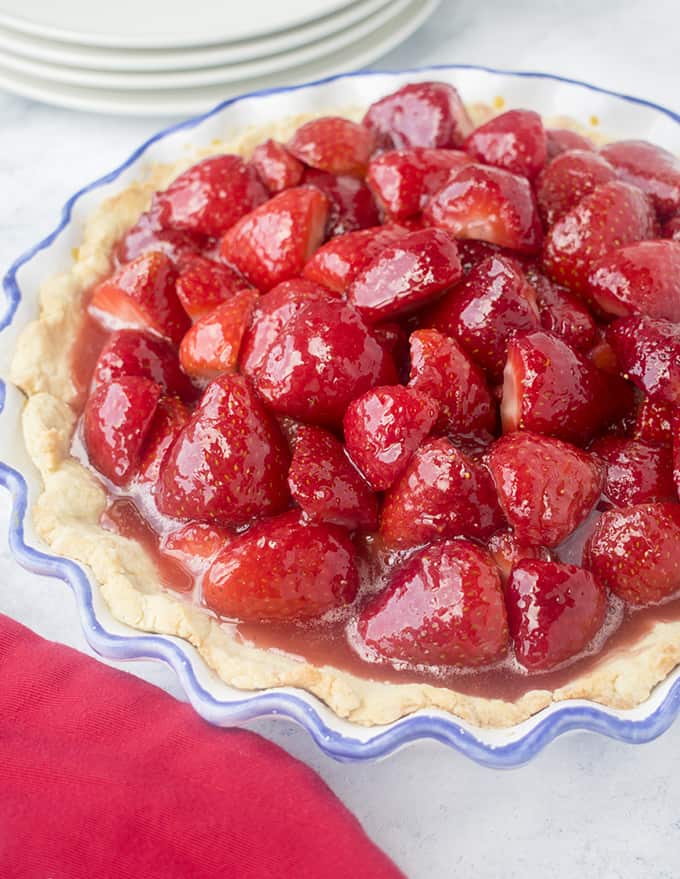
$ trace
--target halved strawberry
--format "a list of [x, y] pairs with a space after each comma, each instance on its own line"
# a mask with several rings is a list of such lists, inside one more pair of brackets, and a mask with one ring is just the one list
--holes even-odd
[[534, 544], [523, 543], [518, 540], [511, 529], [496, 532], [490, 539], [488, 543], [488, 549], [498, 568], [503, 582], [507, 581], [514, 566], [526, 559], [539, 559], [547, 561], [551, 561], [553, 557], [551, 551], [546, 547]]
[[512, 638], [516, 657], [520, 664], [531, 671], [544, 671], [573, 658], [587, 647], [604, 623], [607, 607], [606, 591], [590, 572], [574, 565], [536, 559], [522, 561], [514, 567], [506, 589], [506, 601], [510, 634]]
[[431, 198], [422, 213], [427, 223], [446, 229], [456, 238], [478, 239], [525, 253], [535, 253], [540, 251], [542, 235], [540, 220], [533, 192], [527, 179], [501, 169], [472, 163], [463, 168]]
[[318, 188], [329, 200], [329, 209], [325, 229], [325, 238], [330, 238], [358, 230], [376, 226], [380, 223], [380, 216], [377, 205], [371, 191], [363, 181], [350, 175], [336, 175], [308, 167], [304, 172], [303, 183]]
[[[196, 577], [202, 575], [218, 553], [234, 539], [234, 534], [226, 529], [207, 523], [192, 522], [164, 535], [161, 545], [163, 553], [176, 559]], [[189, 580], [193, 584], [194, 578]]]
[[602, 310], [611, 315], [624, 316], [639, 313], [680, 323], [680, 241], [666, 240], [652, 240], [632, 244], [612, 251], [593, 263], [588, 278], [588, 294]]
[[383, 490], [389, 488], [403, 471], [414, 452], [428, 435], [437, 420], [438, 406], [431, 398], [415, 390], [396, 385], [375, 388], [349, 404], [343, 420], [345, 440], [349, 454], [375, 490]]
[[137, 482], [154, 487], [157, 482], [166, 457], [170, 448], [188, 422], [190, 415], [188, 408], [176, 397], [168, 396], [161, 396], [151, 422], [140, 453], [140, 462], [136, 477]]
[[299, 512], [292, 511], [259, 523], [231, 542], [218, 554], [203, 580], [203, 597], [206, 605], [220, 616], [248, 621], [265, 620], [297, 620], [317, 617], [329, 610], [351, 603], [356, 595], [359, 581], [353, 544], [344, 528], [332, 524], [304, 522]]
[[179, 354], [183, 369], [190, 375], [202, 378], [213, 378], [222, 373], [235, 372], [237, 365], [243, 336], [250, 323], [259, 295], [256, 290], [244, 289], [232, 296], [212, 311], [199, 318], [184, 336], [180, 345]]
[[204, 235], [184, 230], [164, 228], [160, 219], [161, 209], [154, 202], [149, 210], [141, 214], [138, 220], [125, 234], [116, 245], [114, 249], [116, 265], [129, 262], [144, 254], [152, 251], [165, 253], [177, 267], [197, 256], [211, 241]]
[[535, 292], [541, 326], [546, 330], [554, 333], [564, 340], [570, 347], [580, 351], [588, 351], [595, 345], [597, 334], [596, 322], [584, 301], [565, 288], [553, 282], [535, 267], [530, 267], [526, 269], [526, 278]]
[[377, 498], [366, 481], [353, 464], [342, 444], [330, 433], [320, 428], [305, 425], [299, 429], [288, 477], [288, 482], [292, 496], [308, 518], [343, 526], [350, 529], [362, 528], [372, 531], [378, 527], [378, 509]]
[[468, 136], [464, 144], [465, 151], [477, 161], [504, 169], [512, 173], [532, 178], [544, 167], [547, 157], [547, 138], [540, 115], [533, 111], [520, 109], [507, 111], [493, 118], [476, 129]]
[[268, 139], [256, 147], [251, 157], [251, 162], [269, 192], [274, 194], [298, 185], [302, 179], [304, 171], [304, 165], [281, 143], [272, 139]]
[[671, 448], [667, 446], [647, 444], [638, 440], [616, 437], [601, 437], [590, 448], [605, 464], [605, 482], [603, 492], [607, 499], [617, 506], [625, 506], [647, 502], [675, 500], [675, 490], [673, 480]]
[[387, 244], [396, 242], [404, 236], [404, 230], [397, 227], [382, 227], [378, 226], [351, 232], [334, 238], [319, 248], [306, 264], [303, 270], [304, 277], [339, 293], [343, 292], [358, 273], [370, 263], [373, 259]]
[[581, 199], [592, 192], [599, 185], [615, 180], [617, 175], [613, 167], [601, 156], [597, 152], [581, 150], [570, 150], [559, 155], [541, 172], [536, 182], [536, 193], [539, 210], [544, 223], [549, 226], [554, 224], [559, 218], [576, 206]]
[[485, 539], [505, 525], [493, 481], [484, 465], [470, 459], [445, 437], [426, 441], [414, 454], [402, 475], [386, 494], [380, 524], [380, 533], [386, 546], [393, 547], [417, 546], [437, 539], [458, 536]]
[[231, 296], [249, 286], [245, 280], [229, 267], [206, 257], [201, 256], [193, 259], [182, 269], [176, 282], [176, 293], [186, 313], [194, 320], [211, 311]]
[[439, 148], [459, 147], [472, 129], [472, 124], [460, 96], [455, 88], [449, 84], [437, 82], [420, 82], [407, 85], [371, 105], [364, 117], [363, 124], [375, 133], [380, 147], [401, 149], [415, 147]]
[[283, 191], [238, 221], [223, 238], [221, 244], [221, 256], [234, 267], [261, 291], [269, 290], [277, 284], [300, 274], [305, 263], [323, 240], [325, 224], [328, 212], [328, 200], [317, 188], [303, 186]]
[[608, 375], [595, 367], [587, 357], [574, 351], [559, 338], [541, 330], [510, 340], [504, 376], [501, 416], [504, 431], [525, 430], [556, 437], [579, 444], [585, 443], [608, 425], [620, 418], [634, 406], [633, 387], [615, 376]]
[[680, 506], [676, 503], [651, 503], [610, 510], [600, 517], [586, 548], [585, 564], [600, 582], [629, 604], [640, 605], [657, 603], [680, 590]]
[[640, 403], [637, 411], [634, 432], [635, 438], [647, 443], [668, 445], [673, 443], [673, 423], [676, 411], [676, 407], [645, 397]]
[[540, 326], [534, 291], [528, 283], [517, 262], [502, 256], [490, 256], [472, 269], [465, 279], [426, 314], [423, 322], [444, 334], [455, 338], [474, 361], [487, 371], [494, 380], [500, 380], [505, 363], [508, 341], [515, 332], [535, 330]]
[[601, 153], [616, 169], [621, 179], [636, 186], [649, 195], [661, 219], [680, 213], [680, 160], [670, 152], [654, 144], [644, 141], [630, 140], [611, 143], [602, 147]]
[[173, 263], [165, 253], [152, 252], [143, 255], [117, 269], [111, 276], [96, 286], [88, 310], [98, 321], [111, 325], [149, 329], [177, 343], [191, 324], [177, 297], [175, 286], [177, 274]]
[[655, 218], [651, 203], [645, 194], [638, 189], [620, 181], [614, 181], [597, 186], [592, 192], [581, 199], [577, 205], [557, 220], [547, 233], [543, 254], [543, 263], [549, 275], [556, 281], [581, 294], [588, 294], [588, 275], [597, 259], [618, 247], [653, 237], [655, 232]]
[[583, 150], [594, 151], [595, 147], [592, 141], [586, 137], [572, 130], [560, 128], [546, 129], [547, 149], [547, 157], [548, 161], [552, 161], [555, 157], [569, 150]]
[[389, 243], [356, 275], [347, 289], [347, 298], [368, 321], [375, 322], [414, 311], [437, 298], [462, 277], [462, 271], [455, 242], [443, 231], [436, 229], [424, 229], [406, 234], [394, 243]]
[[190, 231], [213, 237], [220, 237], [240, 218], [267, 200], [269, 194], [253, 168], [237, 155], [222, 155], [204, 159], [178, 176], [167, 189], [155, 195], [154, 202], [158, 209], [161, 224], [166, 228]]
[[653, 400], [680, 407], [680, 324], [644, 316], [617, 319], [607, 330], [607, 339], [614, 349], [622, 373]]
[[413, 332], [410, 337], [410, 347], [411, 361], [409, 387], [428, 395], [440, 404], [439, 429], [451, 435], [462, 437], [470, 435], [488, 435], [495, 429], [497, 420], [496, 406], [487, 387], [483, 373], [470, 359], [454, 339], [444, 336], [436, 330], [423, 329]]
[[519, 541], [552, 547], [558, 545], [584, 521], [599, 497], [603, 481], [602, 465], [592, 456], [569, 444], [556, 439], [527, 432], [518, 432], [501, 437], [491, 447], [488, 458], [489, 467], [497, 488], [501, 506]]
[[246, 380], [238, 375], [223, 375], [212, 382], [206, 390], [199, 406], [172, 446], [163, 466], [156, 492], [156, 499], [160, 511], [175, 518], [213, 522], [227, 526], [240, 526], [256, 516], [266, 516], [282, 511], [288, 505], [289, 495], [286, 478], [289, 461], [287, 445], [278, 427]]
[[376, 140], [374, 133], [362, 125], [341, 117], [327, 116], [307, 122], [299, 127], [286, 146], [289, 152], [306, 165], [335, 174], [348, 174], [360, 177], [364, 175]]
[[160, 387], [151, 380], [138, 376], [122, 376], [117, 379], [97, 387], [87, 400], [83, 414], [83, 439], [91, 463], [99, 472], [116, 485], [123, 485], [133, 476], [139, 464], [141, 449], [150, 427], [161, 393]]

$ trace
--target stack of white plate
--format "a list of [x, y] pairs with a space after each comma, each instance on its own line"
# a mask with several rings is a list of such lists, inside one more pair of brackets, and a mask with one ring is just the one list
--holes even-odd
[[0, 86], [19, 94], [66, 107], [104, 112], [146, 115], [181, 115], [205, 111], [220, 101], [245, 92], [315, 80], [362, 67], [397, 46], [422, 24], [440, 0], [220, 0], [119, 0], [101, 3], [91, 0], [0, 0]]

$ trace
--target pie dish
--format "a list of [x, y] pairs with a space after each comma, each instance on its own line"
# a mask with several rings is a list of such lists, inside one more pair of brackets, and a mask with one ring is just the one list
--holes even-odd
[[[25, 341], [13, 374], [34, 395], [24, 418], [31, 455], [47, 477], [49, 502], [38, 501], [37, 525], [59, 553], [87, 560], [104, 584], [101, 592], [119, 617], [132, 624], [192, 638], [210, 664], [219, 668], [222, 676], [242, 687], [268, 687], [276, 684], [297, 685], [314, 691], [352, 722], [343, 726], [355, 730], [358, 722], [374, 728], [390, 723], [389, 731], [415, 729], [427, 717], [427, 734], [447, 737], [457, 727], [453, 720], [432, 717], [432, 706], [449, 709], [468, 723], [496, 728], [524, 722], [534, 730], [564, 709], [550, 705], [554, 694], [536, 689], [514, 700], [479, 697], [425, 684], [390, 684], [362, 681], [280, 655], [274, 665], [246, 643], [236, 648], [222, 639], [230, 637], [213, 619], [187, 605], [175, 605], [153, 585], [154, 573], [133, 548], [98, 532], [103, 494], [89, 476], [81, 481], [78, 475], [86, 472], [68, 457], [73, 421], [57, 398], [59, 385], [68, 375], [68, 360], [53, 352], [61, 348], [80, 312], [63, 306], [71, 305], [75, 282], [82, 291], [107, 273], [109, 248], [137, 218], [150, 194], [178, 173], [155, 166], [149, 186], [129, 186], [100, 217], [80, 253], [76, 275], [53, 285], [51, 307], [56, 318], [52, 353], [43, 332], [39, 359]], [[410, 80], [445, 79], [457, 85], [467, 98], [489, 100], [498, 95], [509, 101], [537, 107], [547, 117], [555, 115], [554, 95], [537, 102], [514, 100], [512, 81], [475, 71], [453, 69], [449, 72], [429, 71], [398, 77], [347, 79], [291, 94], [291, 108], [316, 115], [327, 108], [361, 108]], [[626, 710], [646, 699], [650, 689], [677, 664], [678, 625], [670, 622], [635, 644], [636, 674], [626, 673], [630, 650], [625, 657], [609, 657], [607, 668], [570, 682], [558, 692], [556, 698], [589, 697]], [[677, 150], [677, 120], [652, 109], [655, 124], [668, 121], [667, 140], [656, 134], [655, 140]], [[575, 86], [571, 100], [561, 96], [558, 109], [580, 120], [584, 116], [574, 105], [583, 100], [584, 90]], [[243, 117], [256, 123], [267, 119], [264, 97], [250, 100], [257, 111]], [[641, 118], [632, 119], [615, 133], [620, 136], [640, 135]], [[507, 735], [497, 729], [482, 734], [491, 742], [506, 735], [506, 745], [517, 737], [517, 725]], [[285, 139], [303, 120], [295, 118], [286, 131], [276, 130], [273, 135]], [[673, 681], [668, 678], [645, 703], [649, 707]], [[249, 144], [258, 143], [266, 133], [262, 128], [249, 135]], [[130, 568], [145, 594], [129, 587]], [[352, 101], [331, 101], [333, 87], [336, 96], [351, 93]], [[378, 742], [383, 731], [362, 736], [365, 741]], [[50, 396], [35, 406], [36, 393], [48, 390]], [[610, 709], [598, 712], [596, 722], [615, 715]], [[417, 716], [394, 723], [401, 716], [419, 707]], [[654, 718], [655, 732], [668, 715]], [[35, 373], [36, 360], [50, 366]], [[183, 159], [184, 168], [195, 160], [196, 154]], [[476, 757], [485, 750], [478, 738]], [[614, 113], [607, 128], [614, 133]], [[331, 746], [332, 752], [341, 753], [344, 749]], [[554, 721], [543, 728], [558, 728]], [[266, 134], [272, 134], [270, 122]]]

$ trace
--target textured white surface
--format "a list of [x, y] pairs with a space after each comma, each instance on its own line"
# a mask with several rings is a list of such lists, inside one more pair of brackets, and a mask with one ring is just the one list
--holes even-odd
[[[316, 768], [411, 879], [442, 879], [471, 875], [478, 879], [549, 877], [556, 879], [676, 879], [680, 874], [680, 786], [676, 773], [680, 723], [654, 744], [635, 748], [580, 733], [559, 740], [529, 766], [506, 774], [482, 769], [438, 745], [420, 745], [373, 765], [340, 765], [320, 755], [303, 732], [286, 723], [258, 722], [252, 726]], [[650, 99], [680, 112], [676, 58], [680, 11], [676, 2], [552, 2], [489, 2], [483, 6], [473, 0], [447, 0], [418, 34], [375, 66], [393, 68], [432, 63], [463, 62], [558, 73]], [[116, 119], [58, 110], [0, 94], [2, 202], [0, 208], [0, 269], [54, 226], [62, 202], [80, 185], [118, 164], [139, 142], [159, 127], [158, 121]], [[6, 546], [8, 516], [6, 499], [0, 492], [0, 609], [45, 636], [87, 652], [70, 592], [59, 581], [29, 575], [12, 562]], [[123, 667], [179, 696], [173, 674], [162, 666], [142, 662]]]

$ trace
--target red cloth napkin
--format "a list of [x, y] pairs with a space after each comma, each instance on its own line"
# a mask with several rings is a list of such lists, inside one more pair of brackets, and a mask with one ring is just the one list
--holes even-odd
[[111, 669], [71, 649], [45, 641], [12, 620], [0, 615], [0, 876], [6, 879], [184, 879], [272, 879], [317, 879], [397, 879], [403, 875], [367, 837], [358, 822], [313, 771], [262, 737], [242, 729], [218, 729], [204, 722], [191, 707], [131, 675]]

